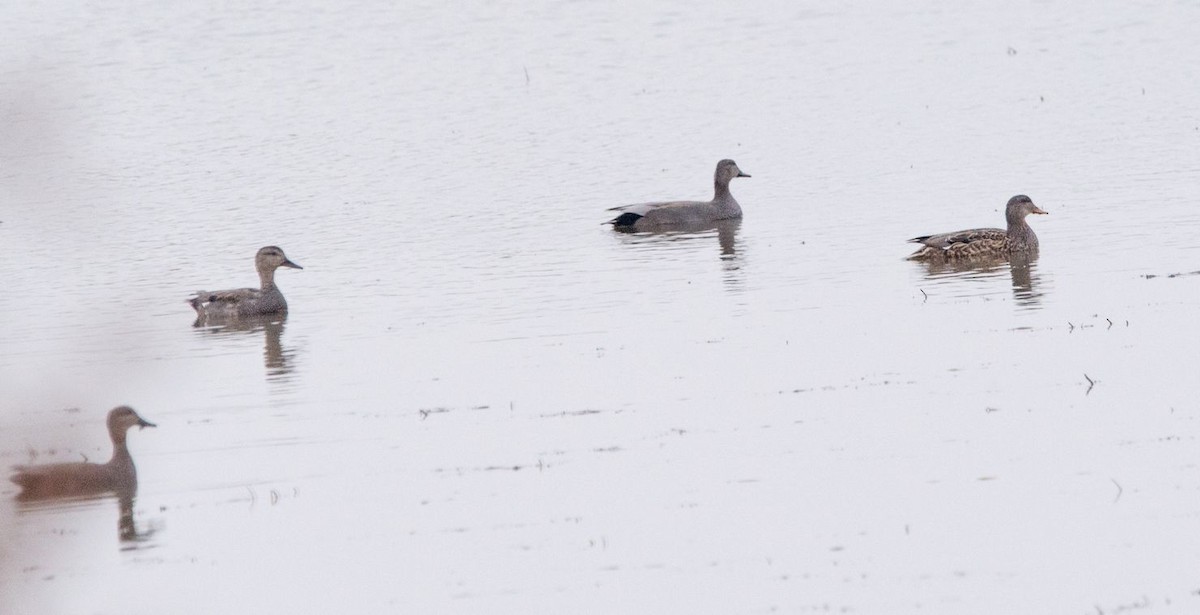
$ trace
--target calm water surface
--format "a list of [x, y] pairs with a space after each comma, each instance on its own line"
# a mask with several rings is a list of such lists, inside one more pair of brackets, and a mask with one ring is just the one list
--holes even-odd
[[[0, 60], [0, 465], [106, 458], [105, 411], [126, 402], [160, 427], [130, 434], [141, 481], [137, 499], [17, 503], [15, 486], [0, 486], [0, 613], [412, 612], [1189, 613], [1200, 611], [1199, 278], [1200, 262], [1200, 43], [1195, 3], [952, 5], [933, 3], [703, 5], [272, 3], [257, 6], [45, 3], [7, 7]], [[1020, 192], [1051, 213], [1032, 220], [1043, 247], [1037, 260], [956, 269], [903, 261], [909, 236], [1003, 223], [1003, 203]], [[603, 226], [607, 207], [646, 200], [709, 198], [715, 161], [729, 156], [754, 177], [733, 183], [745, 221], [689, 234], [623, 235]], [[192, 328], [190, 290], [253, 285], [252, 255], [264, 244], [278, 244], [305, 269], [279, 272], [291, 316], [236, 328]]]

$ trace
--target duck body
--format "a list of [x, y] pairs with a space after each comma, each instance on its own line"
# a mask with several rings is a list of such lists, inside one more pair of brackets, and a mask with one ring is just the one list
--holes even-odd
[[268, 288], [248, 288], [217, 291], [198, 291], [188, 301], [199, 315], [214, 318], [233, 318], [283, 313], [287, 311], [287, 303], [281, 291], [273, 284]]
[[127, 451], [124, 455], [116, 454], [109, 462], [102, 464], [82, 462], [52, 464], [37, 466], [17, 466], [11, 480], [22, 488], [21, 499], [38, 499], [121, 491], [137, 483], [136, 469]]
[[39, 465], [24, 465], [16, 466], [10, 480], [23, 489], [18, 498], [24, 500], [91, 495], [108, 492], [129, 493], [136, 491], [137, 481], [136, 469], [126, 444], [126, 436], [129, 429], [135, 426], [142, 428], [156, 426], [138, 415], [131, 407], [121, 406], [109, 411], [107, 422], [110, 438], [113, 444], [113, 454], [109, 461], [103, 464], [79, 462]]
[[1025, 220], [1029, 214], [1048, 214], [1033, 203], [1027, 195], [1016, 195], [1010, 199], [1006, 207], [1007, 229], [979, 228], [917, 237], [907, 241], [924, 245], [908, 257], [914, 260], [943, 259], [950, 260], [1005, 256], [1015, 253], [1028, 253], [1036, 251], [1039, 247], [1037, 236]]
[[726, 159], [718, 162], [714, 176], [714, 198], [710, 201], [677, 201], [642, 203], [615, 207], [609, 210], [621, 213], [610, 222], [617, 230], [651, 231], [710, 224], [717, 221], [740, 218], [743, 214], [740, 206], [729, 190], [729, 184], [735, 177], [751, 177], [741, 171], [733, 160]]
[[275, 270], [281, 267], [303, 269], [299, 265], [289, 260], [280, 248], [273, 246], [267, 246], [260, 249], [256, 255], [255, 261], [260, 280], [260, 288], [246, 288], [216, 291], [198, 291], [187, 300], [201, 318], [233, 318], [284, 313], [288, 308], [286, 300], [274, 281]]

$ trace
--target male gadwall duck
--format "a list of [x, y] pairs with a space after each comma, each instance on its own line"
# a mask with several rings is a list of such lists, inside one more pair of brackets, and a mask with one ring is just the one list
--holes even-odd
[[621, 212], [616, 218], [610, 221], [614, 228], [626, 230], [656, 230], [707, 224], [722, 220], [740, 218], [742, 214], [741, 208], [731, 193], [729, 187], [731, 180], [737, 177], [751, 177], [739, 169], [736, 162], [730, 159], [724, 159], [717, 163], [714, 178], [715, 195], [711, 201], [682, 201], [643, 203], [616, 207], [609, 210]]
[[1006, 207], [1007, 230], [995, 228], [982, 228], [918, 237], [907, 240], [911, 243], [925, 244], [908, 258], [919, 260], [935, 258], [959, 259], [1006, 256], [1013, 253], [1035, 251], [1038, 247], [1038, 240], [1033, 230], [1026, 222], [1028, 214], [1045, 214], [1049, 213], [1037, 207], [1027, 195], [1016, 195], [1009, 200]]
[[120, 406], [110, 411], [107, 418], [107, 426], [113, 446], [113, 454], [109, 461], [102, 464], [83, 462], [77, 462], [30, 466], [16, 466], [10, 480], [23, 488], [19, 499], [37, 499], [74, 496], [91, 495], [107, 492], [129, 493], [136, 490], [137, 482], [136, 469], [126, 444], [127, 431], [134, 426], [141, 428], [156, 426], [140, 417], [130, 406]]
[[201, 317], [238, 317], [281, 313], [287, 311], [287, 304], [283, 295], [274, 282], [275, 271], [278, 267], [303, 268], [288, 259], [281, 248], [274, 246], [265, 246], [258, 251], [255, 258], [255, 264], [260, 280], [260, 289], [247, 288], [218, 291], [199, 291], [187, 300]]

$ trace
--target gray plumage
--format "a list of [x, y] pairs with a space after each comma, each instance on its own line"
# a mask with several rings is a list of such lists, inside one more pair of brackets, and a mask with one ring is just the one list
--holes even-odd
[[274, 281], [274, 275], [277, 268], [282, 267], [302, 269], [302, 267], [288, 259], [280, 248], [275, 246], [266, 246], [259, 250], [255, 258], [255, 264], [260, 280], [260, 288], [247, 288], [217, 291], [199, 291], [187, 300], [196, 311], [199, 318], [234, 318], [248, 316], [283, 313], [288, 309], [286, 300]]
[[136, 469], [126, 444], [127, 431], [133, 427], [156, 427], [153, 423], [146, 421], [128, 406], [120, 406], [110, 411], [107, 418], [107, 426], [114, 450], [111, 459], [103, 464], [79, 462], [14, 467], [15, 472], [9, 479], [23, 488], [19, 498], [25, 500], [91, 495], [109, 492], [128, 494], [136, 491], [137, 483]]
[[718, 162], [714, 175], [714, 198], [709, 201], [678, 201], [643, 203], [614, 207], [609, 210], [621, 213], [610, 222], [615, 228], [625, 230], [657, 230], [708, 224], [721, 220], [739, 218], [743, 215], [740, 206], [729, 190], [729, 184], [735, 177], [751, 177], [741, 171], [733, 160], [725, 159]]
[[1028, 196], [1016, 195], [1009, 200], [1006, 207], [1007, 229], [981, 228], [917, 237], [907, 241], [911, 243], [919, 243], [924, 245], [908, 258], [918, 260], [939, 258], [950, 259], [963, 259], [976, 257], [1001, 256], [1019, 252], [1030, 252], [1038, 249], [1038, 238], [1026, 221], [1028, 214], [1048, 214], [1032, 202]]

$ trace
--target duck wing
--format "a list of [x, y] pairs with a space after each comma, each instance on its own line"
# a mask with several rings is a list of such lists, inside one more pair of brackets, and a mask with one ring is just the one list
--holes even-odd
[[21, 498], [33, 498], [88, 494], [112, 488], [112, 478], [107, 466], [102, 464], [79, 462], [30, 466], [15, 466], [10, 480], [22, 488]]
[[980, 228], [913, 238], [908, 242], [924, 244], [922, 248], [909, 257], [917, 259], [942, 257], [957, 258], [966, 258], [1006, 252], [1007, 242], [1007, 235], [1004, 230], [996, 228]]
[[187, 300], [198, 310], [203, 306], [208, 305], [234, 307], [241, 303], [256, 300], [261, 294], [261, 289], [243, 288], [217, 291], [198, 291]]
[[631, 213], [643, 216], [652, 210], [668, 207], [683, 206], [693, 205], [698, 202], [684, 201], [670, 201], [666, 202], [655, 202], [641, 203], [625, 205], [609, 208], [608, 211], [615, 211], [625, 213]]
[[617, 226], [631, 225], [642, 217], [649, 218], [658, 224], [684, 223], [698, 217], [698, 213], [707, 207], [711, 207], [711, 203], [698, 201], [670, 201], [668, 202], [655, 202], [634, 204], [615, 207], [608, 210], [621, 212], [619, 216], [610, 222]]
[[930, 247], [946, 250], [957, 244], [968, 244], [981, 242], [1004, 241], [1006, 233], [1003, 229], [993, 228], [979, 228], [918, 237], [907, 240], [911, 243], [920, 243]]

